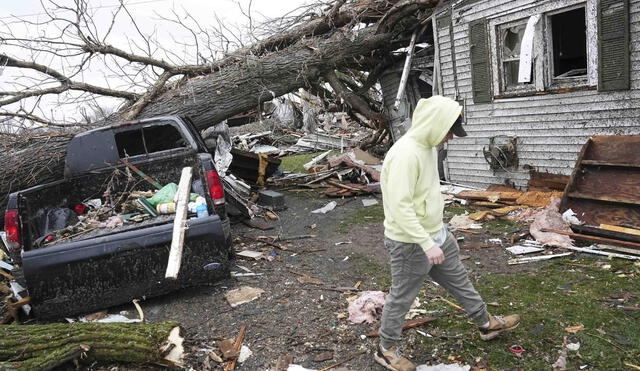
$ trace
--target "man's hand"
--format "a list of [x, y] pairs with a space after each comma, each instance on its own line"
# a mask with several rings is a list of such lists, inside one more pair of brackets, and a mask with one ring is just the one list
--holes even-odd
[[430, 248], [429, 248], [426, 252], [427, 257], [430, 264], [441, 264], [445, 259], [444, 254], [440, 247], [438, 246], [434, 246]]

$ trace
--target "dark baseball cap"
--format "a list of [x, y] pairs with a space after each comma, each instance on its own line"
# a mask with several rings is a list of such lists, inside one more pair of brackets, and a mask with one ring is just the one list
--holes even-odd
[[464, 129], [462, 125], [463, 121], [463, 117], [464, 116], [460, 115], [453, 124], [450, 130], [456, 137], [465, 137], [468, 135]]

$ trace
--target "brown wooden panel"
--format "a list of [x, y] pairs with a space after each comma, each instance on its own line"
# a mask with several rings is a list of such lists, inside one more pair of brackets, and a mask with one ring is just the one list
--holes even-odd
[[640, 169], [636, 168], [602, 167], [584, 167], [576, 174], [574, 191], [568, 194], [571, 196], [577, 193], [586, 197], [613, 201], [618, 200], [629, 203], [640, 204]]
[[585, 154], [583, 160], [594, 160], [598, 161], [622, 164], [640, 164], [640, 136], [595, 136], [591, 138], [591, 144]]
[[579, 219], [584, 221], [588, 224], [593, 225], [605, 224], [618, 225], [626, 224], [631, 225], [640, 225], [640, 206], [623, 205], [600, 201], [579, 199], [574, 199], [568, 198], [565, 207], [560, 211], [562, 212], [570, 207], [576, 213]]
[[549, 188], [551, 189], [563, 191], [568, 183], [570, 178], [569, 176], [549, 173], [544, 172], [530, 171], [530, 178], [528, 184], [528, 188], [534, 187]]

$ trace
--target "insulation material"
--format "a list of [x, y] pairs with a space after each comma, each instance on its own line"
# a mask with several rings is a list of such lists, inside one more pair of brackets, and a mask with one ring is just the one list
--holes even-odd
[[378, 320], [382, 313], [382, 311], [386, 298], [386, 294], [380, 291], [365, 291], [356, 299], [351, 302], [348, 307], [349, 317], [350, 322], [357, 324], [365, 322], [368, 323], [372, 323]]
[[542, 245], [546, 245], [562, 247], [566, 247], [573, 246], [572, 241], [568, 236], [549, 232], [541, 232], [542, 228], [561, 230], [571, 232], [570, 224], [563, 220], [562, 216], [558, 211], [560, 199], [556, 197], [553, 197], [549, 206], [539, 212], [535, 218], [530, 228], [531, 235]]

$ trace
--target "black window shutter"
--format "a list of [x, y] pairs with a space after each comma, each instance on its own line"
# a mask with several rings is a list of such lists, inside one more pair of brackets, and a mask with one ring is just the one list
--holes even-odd
[[628, 90], [630, 87], [629, 12], [629, 0], [600, 0], [598, 5], [598, 58], [599, 62], [598, 71], [598, 91]]
[[486, 19], [481, 19], [470, 23], [469, 28], [470, 59], [471, 65], [472, 89], [474, 103], [483, 103], [491, 101], [491, 82], [490, 63], [488, 46], [487, 27]]

